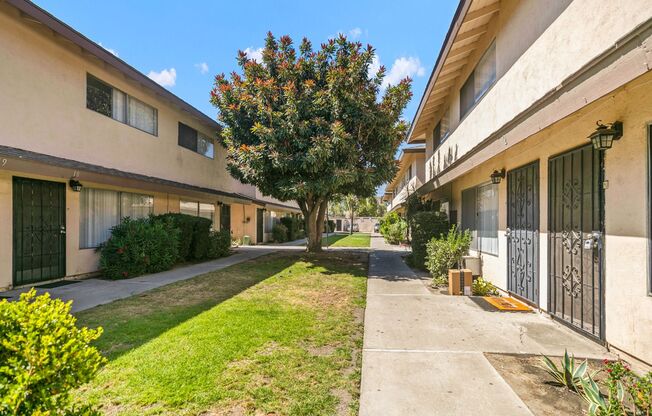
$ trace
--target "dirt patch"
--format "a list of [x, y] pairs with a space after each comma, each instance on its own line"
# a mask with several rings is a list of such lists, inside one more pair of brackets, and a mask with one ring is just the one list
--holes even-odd
[[[516, 393], [536, 416], [586, 415], [586, 403], [581, 396], [566, 389], [555, 385], [552, 379], [545, 370], [540, 355], [521, 355], [485, 353], [487, 359]], [[601, 367], [600, 360], [589, 360], [589, 373]], [[562, 357], [550, 357], [554, 362], [558, 362]]]

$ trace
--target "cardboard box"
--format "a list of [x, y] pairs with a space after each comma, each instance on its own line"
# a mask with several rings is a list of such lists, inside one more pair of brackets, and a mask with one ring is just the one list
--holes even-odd
[[472, 271], [469, 269], [449, 269], [448, 276], [448, 293], [451, 295], [471, 295], [472, 275]]

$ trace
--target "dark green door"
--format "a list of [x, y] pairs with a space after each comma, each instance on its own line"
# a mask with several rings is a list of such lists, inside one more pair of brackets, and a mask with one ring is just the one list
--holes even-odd
[[257, 209], [257, 234], [256, 238], [257, 243], [263, 243], [264, 239], [264, 213], [263, 209]]
[[16, 286], [65, 277], [65, 184], [61, 183], [14, 177], [13, 182], [13, 283]]
[[230, 231], [231, 229], [231, 222], [230, 205], [224, 204], [223, 203], [220, 207], [220, 227], [222, 230], [226, 230]]

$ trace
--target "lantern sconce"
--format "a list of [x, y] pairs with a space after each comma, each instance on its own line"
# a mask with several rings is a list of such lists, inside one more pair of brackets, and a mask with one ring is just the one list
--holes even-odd
[[506, 177], [505, 176], [505, 170], [504, 168], [499, 171], [498, 170], [494, 170], [492, 174], [490, 176], [492, 185], [493, 184], [500, 184], [501, 180]]
[[83, 186], [78, 180], [74, 179], [70, 179], [69, 184], [70, 188], [75, 192], [81, 192]]
[[595, 149], [604, 151], [611, 148], [614, 140], [619, 140], [623, 135], [623, 123], [618, 121], [614, 122], [609, 125], [602, 124], [602, 120], [597, 120], [596, 125], [598, 126], [594, 132], [588, 137], [591, 141]]
[[218, 206], [222, 206], [223, 204], [223, 202], [222, 201], [218, 201], [217, 204]]

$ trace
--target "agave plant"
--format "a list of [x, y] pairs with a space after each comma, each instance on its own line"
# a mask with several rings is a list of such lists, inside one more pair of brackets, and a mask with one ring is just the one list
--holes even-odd
[[564, 386], [568, 389], [579, 393], [579, 392], [582, 387], [582, 381], [585, 380], [588, 366], [588, 361], [584, 360], [580, 365], [576, 366], [574, 355], [570, 357], [566, 349], [561, 364], [560, 368], [546, 356], [543, 356], [543, 361], [546, 366], [546, 370], [559, 384]]
[[589, 377], [581, 381], [582, 389], [582, 397], [585, 399], [589, 406], [589, 416], [601, 416], [605, 415], [614, 416], [626, 415], [626, 413], [623, 404], [625, 392], [623, 385], [620, 381], [616, 381], [614, 394], [610, 391], [608, 397], [605, 397], [601, 392], [596, 382], [589, 375]]

